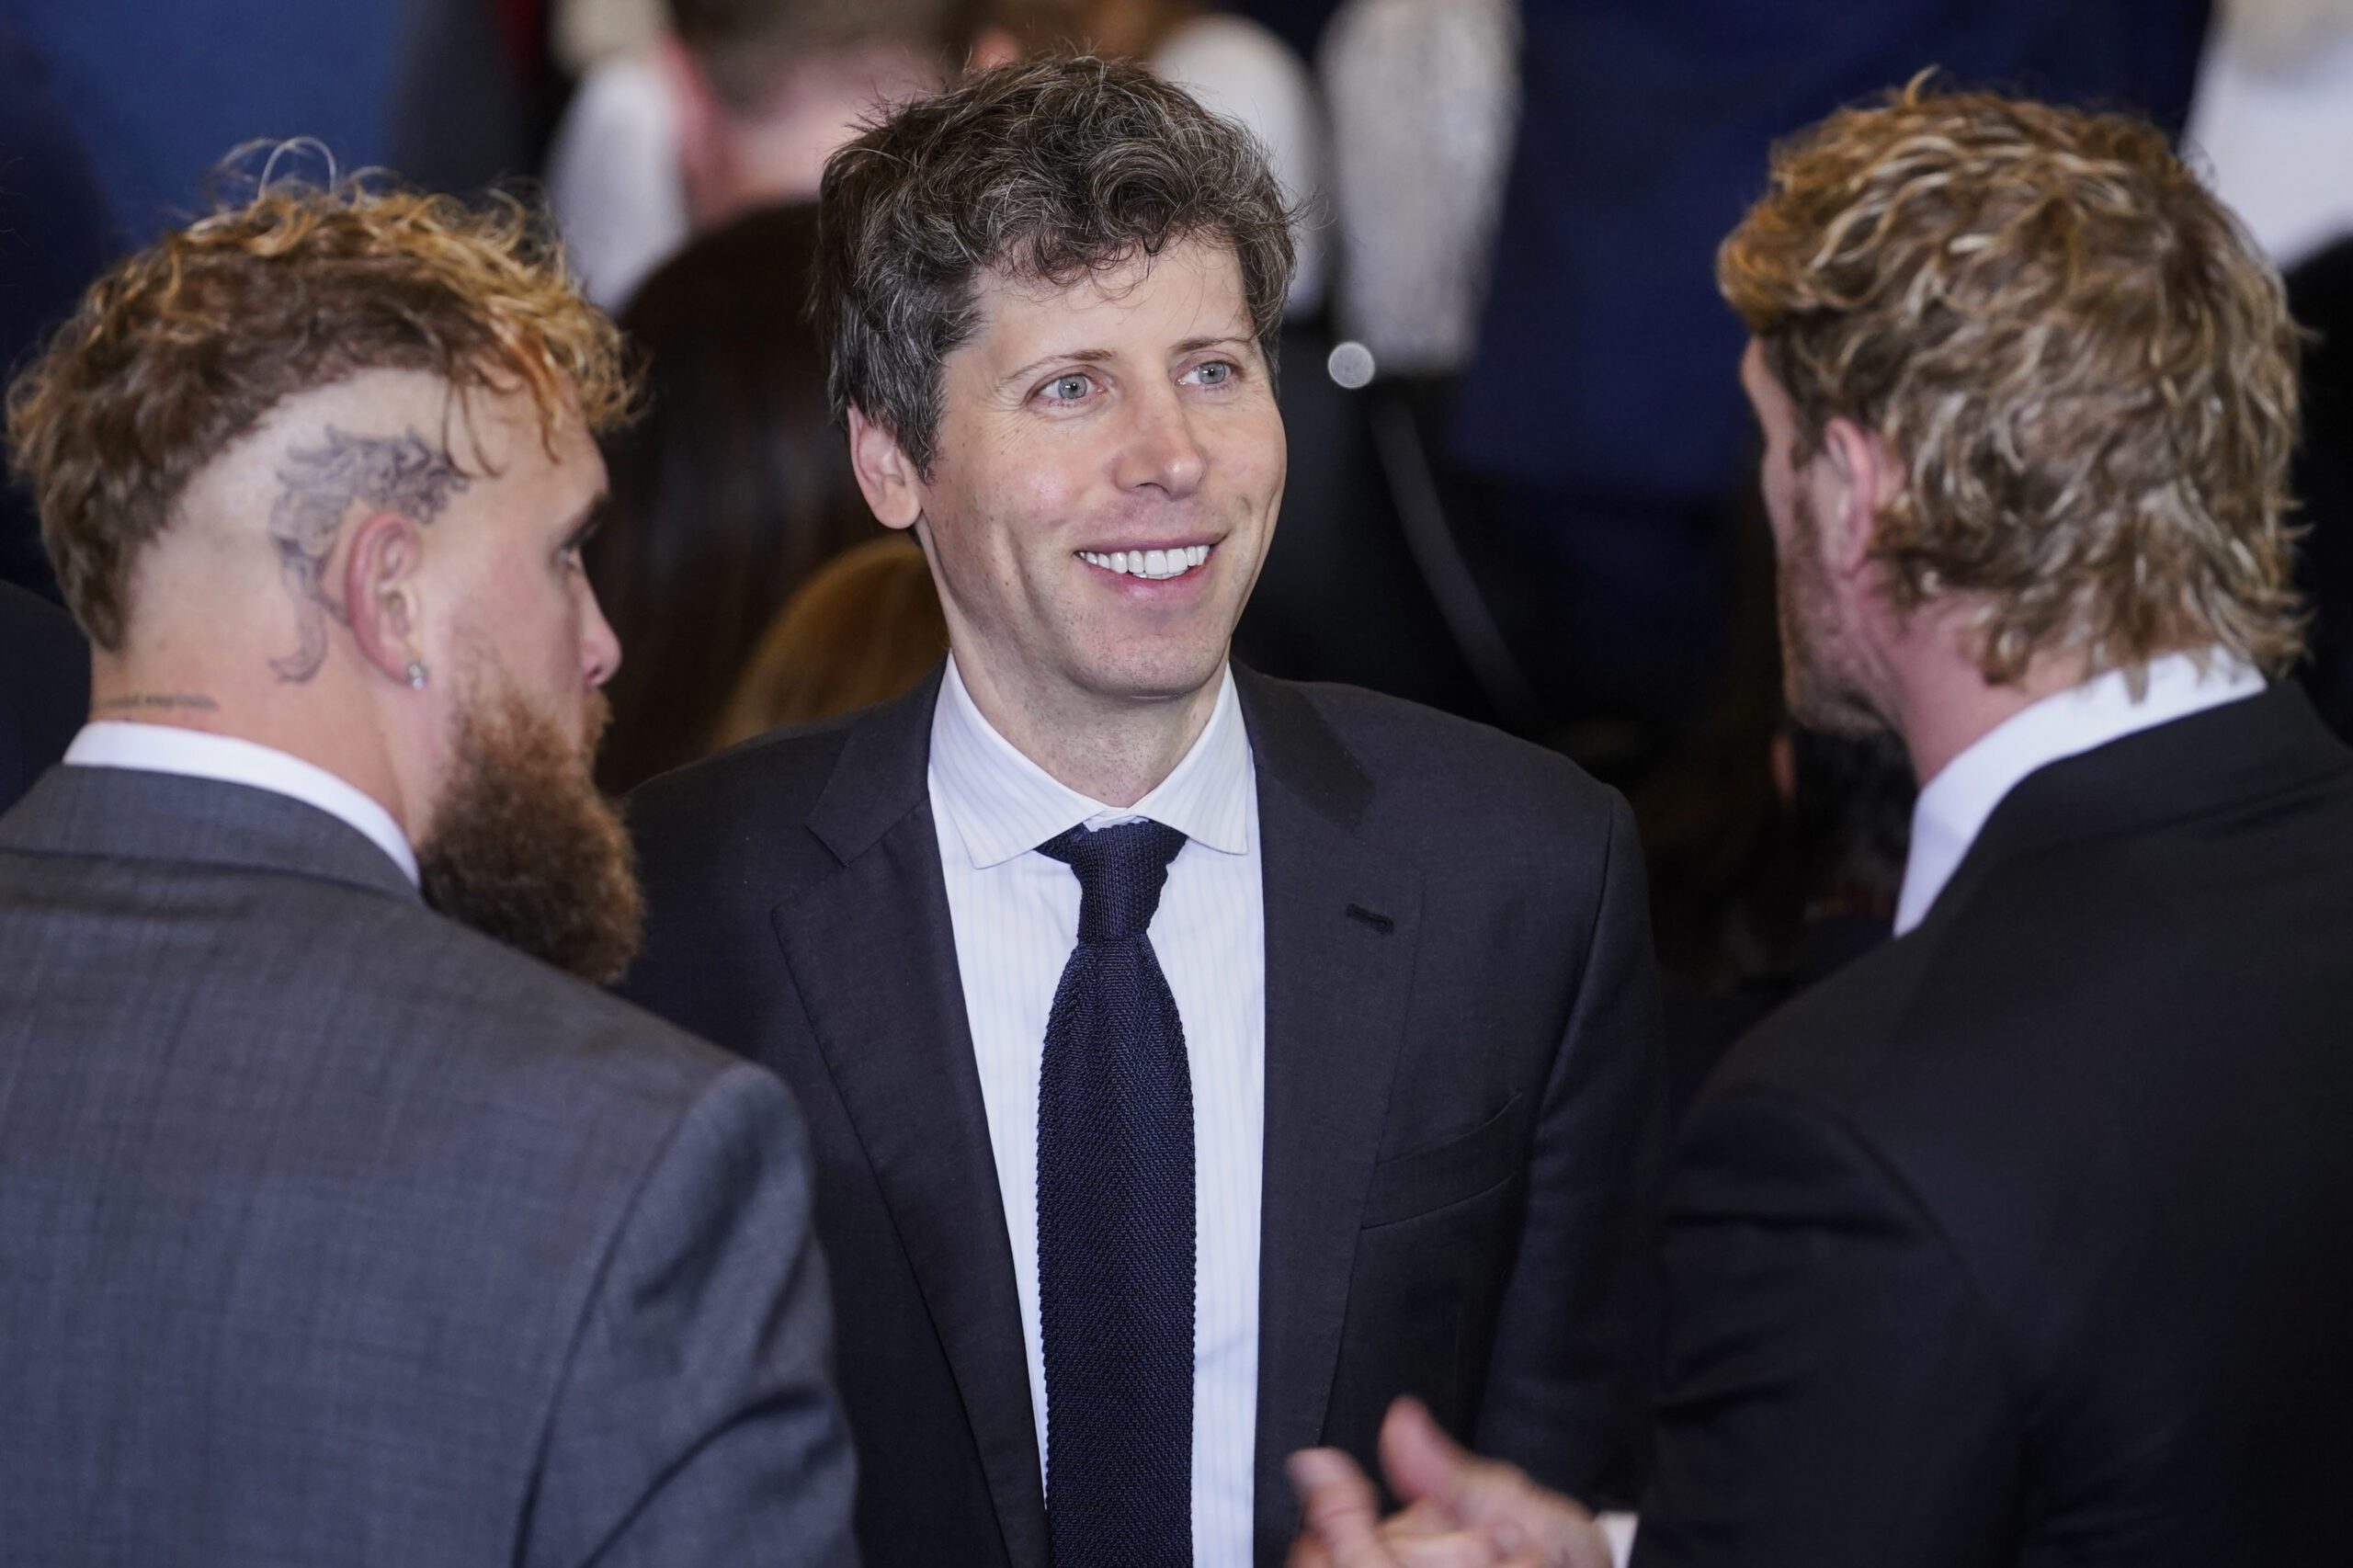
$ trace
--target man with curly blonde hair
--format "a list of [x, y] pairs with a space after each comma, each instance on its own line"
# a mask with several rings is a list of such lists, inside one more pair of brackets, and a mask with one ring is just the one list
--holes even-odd
[[[1917, 83], [1880, 105], [1839, 113], [1779, 150], [1769, 189], [1722, 247], [1719, 278], [1754, 337], [1741, 371], [1764, 434], [1763, 488], [1779, 552], [1790, 704], [1814, 725], [1898, 733], [1923, 782], [1894, 942], [1784, 1011], [1737, 1049], [1683, 1129], [1667, 1227], [1669, 1357], [1637, 1567], [2330, 1564], [2346, 1559], [2339, 1487], [2353, 1460], [2353, 759], [2282, 676], [2300, 650], [2283, 482], [2295, 428], [2295, 336], [2277, 279], [2234, 220], [2146, 124]], [[1507, 1471], [1450, 1451], [1409, 1411], [1393, 1419], [1391, 1452], [1421, 1525], [1508, 1526], [1596, 1562], [1583, 1515]], [[1362, 1482], [1333, 1455], [1301, 1461], [1325, 1540], [1349, 1567], [1388, 1562]]]
[[613, 329], [580, 298], [530, 213], [380, 188], [268, 184], [251, 199], [165, 236], [103, 278], [10, 395], [7, 434], [70, 605], [94, 645], [93, 720], [0, 828], [0, 1538], [11, 1561], [74, 1563], [835, 1562], [848, 1559], [849, 1455], [825, 1374], [830, 1326], [796, 1113], [780, 1085], [586, 985], [628, 961], [640, 902], [618, 817], [588, 782], [604, 681], [620, 657], [578, 562], [605, 483], [592, 433], [627, 409]]

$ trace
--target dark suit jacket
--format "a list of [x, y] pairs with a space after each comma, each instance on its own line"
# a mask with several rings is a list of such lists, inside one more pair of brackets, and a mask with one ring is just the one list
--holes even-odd
[[1803, 997], [1736, 1049], [1682, 1135], [1668, 1221], [1669, 1355], [1656, 1483], [1637, 1540], [1637, 1568], [1993, 1568], [1996, 1565], [2340, 1564], [2348, 1559], [2343, 1501], [2353, 1459], [2353, 757], [2290, 685], [2122, 740], [2031, 774], [1999, 806], [1922, 926]]
[[[1623, 801], [1557, 757], [1472, 725], [1362, 691], [1292, 686], [1236, 671], [1257, 773], [1267, 935], [1266, 1117], [1255, 1518], [1258, 1561], [1279, 1562], [1297, 1518], [1279, 1465], [1294, 1449], [1331, 1441], [1368, 1454], [1388, 1401], [1415, 1392], [1449, 1425], [1556, 1483], [1605, 1493], [1622, 1485], [1626, 1435], [1637, 1418], [1648, 1310], [1642, 1211], [1661, 1119], [1653, 980], [1640, 860]], [[767, 738], [645, 786], [631, 803], [653, 911], [648, 949], [626, 986], [635, 999], [779, 1071], [808, 1115], [818, 1164], [818, 1222], [835, 1279], [841, 1383], [862, 1466], [859, 1540], [870, 1565], [1044, 1564], [1047, 1538], [1016, 1286], [960, 983], [926, 774], [937, 676], [903, 699], [814, 729]]]
[[0, 812], [16, 802], [43, 770], [61, 757], [89, 713], [90, 653], [69, 615], [46, 600], [7, 582], [0, 582]]
[[349, 826], [301, 802], [234, 785], [136, 771], [59, 767], [0, 823], [0, 1560], [54, 1567], [206, 1565], [846, 1563], [851, 1458], [824, 1373], [828, 1305], [809, 1222], [804, 1131], [776, 1080], [426, 910], [392, 862]]

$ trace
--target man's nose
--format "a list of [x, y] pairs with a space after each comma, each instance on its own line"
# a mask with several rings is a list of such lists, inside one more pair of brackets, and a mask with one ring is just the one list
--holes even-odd
[[618, 635], [603, 614], [593, 589], [585, 589], [586, 602], [582, 630], [581, 649], [584, 676], [589, 687], [599, 687], [610, 680], [620, 666], [622, 652]]
[[1174, 499], [1188, 496], [1199, 487], [1206, 472], [1207, 457], [1194, 429], [1191, 414], [1174, 387], [1165, 387], [1132, 403], [1131, 423], [1116, 478], [1123, 489], [1156, 487]]

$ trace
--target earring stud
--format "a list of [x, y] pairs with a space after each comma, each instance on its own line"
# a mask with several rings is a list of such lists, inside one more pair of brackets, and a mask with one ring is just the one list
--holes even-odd
[[407, 665], [405, 673], [408, 685], [412, 689], [420, 690], [424, 689], [427, 681], [427, 674], [426, 667], [421, 660], [412, 660]]

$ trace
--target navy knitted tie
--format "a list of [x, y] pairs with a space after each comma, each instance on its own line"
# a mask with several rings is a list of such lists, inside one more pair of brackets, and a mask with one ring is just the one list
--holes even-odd
[[1063, 971], [1050, 1014], [1040, 1074], [1038, 1165], [1039, 1294], [1048, 1412], [1047, 1505], [1054, 1568], [1187, 1568], [1192, 1562], [1190, 1494], [1196, 1244], [1193, 1111], [1186, 1046], [1175, 1000], [1146, 935], [1171, 862], [1186, 840], [1176, 829], [1144, 820], [1094, 832], [1080, 825], [1039, 847], [1073, 867], [1082, 887], [1078, 943]]

